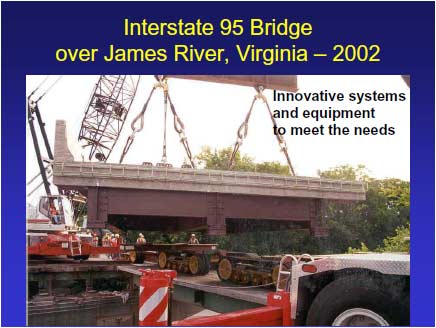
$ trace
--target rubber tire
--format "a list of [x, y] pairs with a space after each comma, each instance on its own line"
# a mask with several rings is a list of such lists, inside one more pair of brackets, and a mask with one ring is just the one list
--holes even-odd
[[128, 254], [128, 258], [130, 263], [136, 263], [136, 257], [137, 259], [136, 251], [132, 250], [134, 251], [129, 251]]
[[[218, 262], [217, 269], [216, 268], [217, 274], [218, 276], [221, 281], [232, 281], [233, 269], [234, 269], [233, 267], [233, 263], [227, 258], [225, 257], [223, 258]], [[221, 261], [224, 261], [222, 260], [226, 260], [230, 262], [232, 270], [232, 272], [229, 278], [227, 279], [224, 278], [220, 275], [219, 268]]]
[[205, 275], [209, 273], [210, 269], [210, 264], [209, 259], [206, 254], [205, 256], [204, 254], [200, 256], [200, 260], [202, 261], [201, 270], [199, 274], [201, 275]]
[[392, 296], [388, 290], [384, 288], [373, 278], [368, 275], [350, 275], [335, 280], [322, 289], [315, 298], [309, 309], [306, 322], [306, 326], [331, 326], [336, 318], [347, 309], [356, 308], [363, 308], [368, 309], [376, 313], [385, 319], [390, 325], [399, 326], [409, 325], [409, 311], [405, 306], [401, 306], [398, 302], [392, 301]]
[[199, 255], [199, 273], [198, 271], [197, 275], [203, 275], [205, 271], [205, 263], [204, 259], [202, 255]]
[[[162, 251], [158, 253], [157, 263], [159, 268], [160, 269], [162, 270], [167, 268], [168, 262], [168, 254], [166, 254], [166, 253]], [[161, 266], [159, 261], [159, 257], [162, 255], [160, 254], [165, 255], [166, 262], [165, 260], [165, 265], [163, 265]]]
[[192, 271], [191, 267], [188, 262], [189, 271], [191, 275], [200, 275], [202, 271], [203, 261], [202, 262], [202, 257], [197, 255], [192, 255], [189, 260], [190, 262], [192, 258], [197, 258], [198, 266], [197, 271], [195, 272]]

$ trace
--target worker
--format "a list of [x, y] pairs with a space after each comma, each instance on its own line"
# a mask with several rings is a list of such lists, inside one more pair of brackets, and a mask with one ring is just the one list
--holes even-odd
[[[110, 246], [113, 248], [118, 248], [120, 244], [120, 238], [119, 234], [112, 234], [111, 237], [110, 242]], [[116, 253], [112, 253], [111, 256], [112, 259], [117, 259], [119, 257], [119, 253], [117, 251]]]
[[120, 238], [119, 234], [114, 234], [116, 235], [112, 235], [111, 240], [111, 246], [114, 247], [118, 247], [120, 244]]
[[102, 241], [102, 243], [104, 247], [106, 247], [110, 246], [110, 235], [111, 234], [107, 233], [103, 236]]
[[54, 224], [60, 224], [60, 217], [59, 213], [54, 204], [51, 204], [50, 207], [50, 215]]
[[92, 236], [92, 244], [94, 247], [98, 247], [98, 245], [99, 239], [97, 234], [95, 233], [93, 233]]
[[198, 239], [197, 239], [195, 234], [191, 234], [191, 236], [188, 242], [188, 244], [192, 245], [193, 244], [199, 244], [199, 243]]
[[117, 239], [117, 245], [119, 246], [123, 243], [123, 239], [119, 234], [115, 234], [115, 236]]
[[143, 234], [141, 233], [140, 232], [136, 241], [136, 244], [146, 244], [146, 239], [145, 239]]

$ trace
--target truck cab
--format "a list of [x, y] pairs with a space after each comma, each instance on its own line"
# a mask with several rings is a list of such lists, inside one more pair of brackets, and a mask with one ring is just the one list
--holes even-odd
[[282, 258], [278, 280], [284, 282], [277, 285], [277, 291], [283, 290], [290, 293], [291, 311], [291, 318], [297, 325], [322, 326], [406, 326], [410, 324], [409, 312], [410, 288], [410, 255], [399, 253], [361, 253], [359, 254], [344, 254], [313, 256], [305, 254], [298, 257], [287, 255]]

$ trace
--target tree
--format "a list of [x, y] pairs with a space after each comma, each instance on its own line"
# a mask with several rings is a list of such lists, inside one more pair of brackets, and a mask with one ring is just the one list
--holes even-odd
[[383, 243], [383, 247], [377, 249], [377, 251], [388, 252], [405, 252], [410, 253], [410, 225], [405, 226], [396, 228], [396, 233], [394, 236], [384, 239]]
[[339, 180], [358, 181], [363, 181], [365, 182], [370, 180], [368, 171], [364, 165], [360, 164], [355, 167], [348, 165], [343, 165], [339, 166], [323, 171], [318, 170], [318, 175], [323, 178], [327, 178]]
[[410, 220], [409, 214], [410, 210], [410, 183], [397, 179], [388, 179], [378, 180], [370, 177], [364, 165], [359, 165], [355, 168], [349, 165], [344, 165], [323, 172], [319, 172], [320, 176], [329, 178], [342, 179], [357, 180], [366, 182], [366, 200], [358, 203], [330, 204], [328, 211], [328, 225], [330, 229], [330, 234], [327, 244], [332, 252], [341, 252], [347, 250], [348, 247], [354, 247], [358, 248], [363, 242], [368, 249], [374, 250], [379, 247], [383, 242], [386, 237], [394, 234], [397, 227], [403, 226], [408, 224]]
[[[238, 171], [258, 172], [285, 175], [290, 175], [288, 165], [283, 165], [276, 161], [267, 161], [259, 163], [255, 162], [254, 158], [247, 155], [242, 155], [237, 151], [234, 161], [233, 170]], [[209, 147], [203, 147], [201, 153], [195, 157], [199, 167], [202, 167], [206, 169], [221, 170], [229, 170], [229, 164], [232, 152], [233, 151], [231, 147], [224, 148], [219, 150], [215, 149], [213, 150]]]

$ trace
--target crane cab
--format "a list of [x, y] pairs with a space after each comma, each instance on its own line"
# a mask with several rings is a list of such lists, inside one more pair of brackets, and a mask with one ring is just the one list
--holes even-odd
[[74, 211], [72, 205], [70, 201], [66, 196], [62, 195], [56, 195], [52, 196], [44, 196], [40, 198], [39, 202], [38, 211], [42, 215], [46, 222], [55, 225], [63, 225], [67, 227], [73, 227], [75, 224], [74, 215]]

